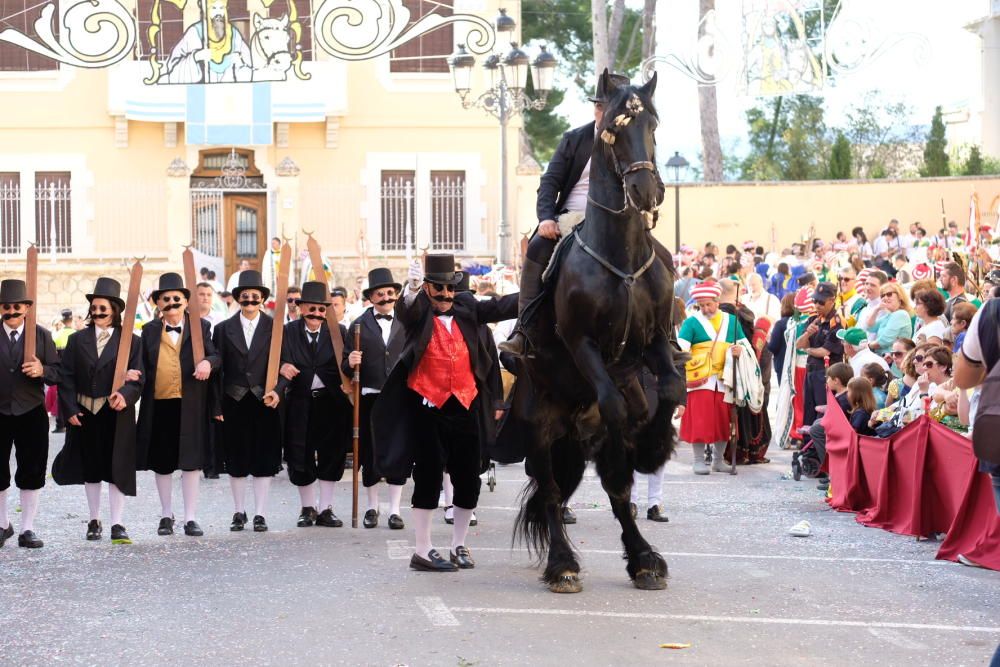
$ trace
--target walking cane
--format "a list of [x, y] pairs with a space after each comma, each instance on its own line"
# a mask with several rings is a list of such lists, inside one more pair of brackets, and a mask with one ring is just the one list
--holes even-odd
[[[354, 367], [353, 382], [353, 457], [352, 465], [353, 469], [352, 492], [352, 528], [357, 528], [358, 522], [359, 470], [359, 438], [360, 416], [360, 363]], [[361, 350], [361, 322], [354, 324], [354, 350]]]
[[[737, 371], [735, 358], [731, 358], [732, 369], [733, 403], [730, 409], [730, 445], [732, 452], [730, 475], [737, 475], [736, 465], [739, 435], [738, 412], [736, 401], [737, 391]], [[739, 326], [738, 317], [740, 283], [736, 281], [736, 300], [734, 305], [733, 324], [733, 344], [737, 345], [737, 331], [736, 327]]]

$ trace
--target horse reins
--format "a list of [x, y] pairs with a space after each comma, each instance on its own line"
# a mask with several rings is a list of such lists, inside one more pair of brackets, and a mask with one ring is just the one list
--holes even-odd
[[630, 332], [633, 306], [633, 295], [632, 288], [638, 278], [650, 268], [656, 259], [655, 250], [651, 250], [651, 254], [648, 260], [635, 272], [628, 274], [616, 267], [587, 245], [580, 236], [577, 227], [573, 230], [572, 234], [582, 250], [594, 259], [612, 274], [622, 279], [626, 289], [626, 311], [625, 324], [622, 338], [615, 351], [612, 358], [612, 363], [618, 362], [623, 352]]

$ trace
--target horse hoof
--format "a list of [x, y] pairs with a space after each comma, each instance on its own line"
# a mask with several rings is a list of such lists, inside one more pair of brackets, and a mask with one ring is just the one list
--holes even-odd
[[662, 590], [667, 588], [667, 583], [666, 578], [652, 571], [645, 570], [639, 572], [633, 582], [636, 588], [643, 590]]
[[549, 591], [556, 593], [577, 593], [582, 591], [582, 584], [577, 573], [567, 572], [559, 576], [556, 581], [549, 583]]

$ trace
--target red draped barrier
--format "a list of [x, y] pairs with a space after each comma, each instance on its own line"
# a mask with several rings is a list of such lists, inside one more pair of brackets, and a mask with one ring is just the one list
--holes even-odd
[[1000, 570], [1000, 518], [994, 502], [991, 480], [987, 474], [978, 472], [978, 462], [972, 451], [971, 441], [927, 417], [921, 417], [886, 439], [858, 435], [852, 428], [836, 401], [828, 394], [828, 409], [822, 421], [827, 434], [827, 466], [830, 474], [832, 496], [828, 502], [836, 510], [856, 513], [858, 523], [906, 535], [927, 536], [943, 532], [948, 534], [937, 555], [938, 559], [955, 560], [961, 554], [990, 569]]

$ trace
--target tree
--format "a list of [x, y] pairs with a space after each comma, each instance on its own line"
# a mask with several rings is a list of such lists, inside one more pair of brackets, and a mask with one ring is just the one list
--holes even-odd
[[946, 131], [942, 117], [942, 108], [937, 106], [932, 120], [931, 128], [927, 138], [924, 150], [924, 165], [920, 172], [923, 177], [945, 176], [949, 175], [948, 156], [946, 149]]
[[884, 178], [888, 176], [901, 177], [916, 170], [914, 159], [915, 147], [922, 143], [920, 131], [909, 122], [913, 109], [904, 102], [884, 99], [878, 92], [868, 91], [860, 102], [848, 108], [845, 114], [846, 122], [843, 131], [852, 147], [852, 162], [859, 178]]
[[829, 153], [822, 99], [814, 96], [799, 95], [771, 98], [762, 104], [747, 111], [748, 131], [750, 150], [742, 165], [740, 177], [744, 180], [805, 180], [821, 178], [828, 172], [825, 157]]
[[852, 173], [851, 158], [851, 147], [849, 142], [843, 133], [838, 131], [837, 136], [832, 148], [828, 168], [828, 178], [836, 180], [845, 180], [851, 178]]
[[[717, 182], [723, 180], [723, 161], [718, 122], [718, 110], [716, 90], [715, 85], [703, 85], [698, 87], [699, 113], [704, 174], [704, 180], [708, 182]], [[705, 16], [715, 9], [715, 0], [699, 0], [699, 38], [703, 37], [705, 30]]]
[[533, 156], [539, 162], [544, 164], [549, 161], [564, 133], [569, 129], [570, 125], [566, 118], [555, 113], [553, 109], [563, 102], [565, 95], [565, 90], [554, 89], [549, 93], [547, 107], [540, 111], [532, 111], [525, 114], [524, 128], [529, 138]]
[[967, 176], [982, 175], [984, 172], [984, 162], [978, 145], [973, 145], [970, 149], [969, 155], [962, 170], [962, 174]]

